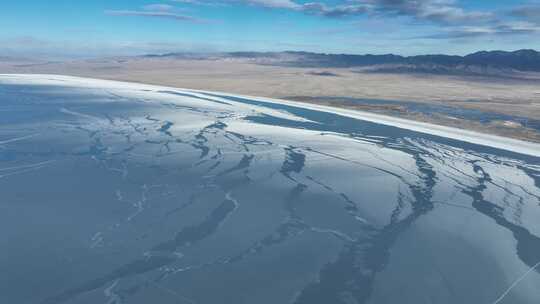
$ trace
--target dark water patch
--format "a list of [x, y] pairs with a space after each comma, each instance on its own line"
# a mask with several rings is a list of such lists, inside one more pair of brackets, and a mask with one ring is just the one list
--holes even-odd
[[339, 77], [340, 75], [327, 71], [313, 71], [306, 74], [316, 76], [335, 77]]
[[158, 131], [163, 133], [170, 137], [173, 137], [172, 133], [169, 131], [170, 129], [174, 124], [174, 123], [167, 121], [158, 129]]
[[[540, 120], [536, 119], [487, 111], [475, 109], [471, 109], [451, 106], [438, 104], [425, 103], [401, 101], [357, 98], [341, 97], [310, 97], [305, 99], [308, 100], [328, 102], [336, 104], [357, 105], [372, 106], [370, 105], [385, 106], [387, 105], [404, 107], [408, 112], [419, 113], [431, 117], [435, 115], [443, 115], [486, 124], [499, 121], [509, 121], [516, 122], [525, 127], [540, 131]], [[291, 97], [292, 101], [296, 98]]]
[[227, 128], [227, 124], [222, 122], [223, 121], [218, 121], [204, 128], [207, 129], [214, 129], [223, 130]]
[[191, 146], [201, 151], [199, 159], [205, 158], [210, 152], [211, 148], [207, 145], [209, 141], [206, 135], [207, 133], [211, 134], [215, 134], [219, 131], [225, 130], [228, 125], [220, 121], [211, 124], [205, 127], [198, 132], [194, 137], [194, 141], [192, 141]]
[[237, 132], [229, 131], [227, 131], [227, 134], [235, 137], [240, 140], [242, 144], [247, 145], [272, 145], [272, 142], [265, 140], [253, 137], [248, 135], [244, 135]]
[[251, 164], [254, 158], [254, 154], [250, 154], [248, 155], [244, 155], [237, 165], [234, 166], [219, 173], [218, 176], [223, 176], [237, 171], [241, 171], [245, 170], [250, 167]]
[[180, 96], [187, 97], [195, 99], [203, 100], [215, 103], [226, 105], [231, 105], [230, 103], [219, 101], [214, 99], [206, 98], [198, 96], [191, 94], [184, 93], [172, 91], [158, 91], [158, 93], [170, 94]]
[[235, 202], [230, 200], [226, 200], [218, 206], [218, 208], [214, 209], [206, 219], [201, 223], [197, 225], [184, 228], [183, 230], [179, 232], [173, 240], [159, 244], [152, 249], [152, 251], [159, 251], [174, 252], [177, 248], [194, 244], [212, 234], [216, 231], [220, 223], [236, 208]]
[[207, 114], [210, 112], [207, 110], [191, 106], [180, 105], [172, 103], [163, 103], [162, 105], [170, 109], [177, 110], [187, 110], [196, 113]]
[[293, 178], [289, 175], [294, 172], [299, 174], [305, 166], [306, 158], [305, 154], [294, 150], [291, 146], [285, 149], [286, 153], [285, 159], [280, 170], [280, 172], [288, 178], [291, 179]]
[[160, 120], [156, 118], [151, 117], [153, 116], [147, 115], [146, 114], [145, 119], [152, 122], [160, 122]]

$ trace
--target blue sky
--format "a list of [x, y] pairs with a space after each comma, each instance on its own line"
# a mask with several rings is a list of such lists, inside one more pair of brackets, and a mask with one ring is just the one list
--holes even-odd
[[463, 54], [483, 49], [513, 50], [523, 48], [540, 49], [540, 1], [498, 0], [310, 0], [169, 0], [157, 1], [135, 0], [98, 0], [86, 1], [58, 0], [54, 1], [36, 0], [15, 1], [5, 0], [0, 6], [0, 55], [82, 56], [130, 55], [179, 51], [203, 52], [224, 51], [266, 51], [299, 50], [334, 53], [394, 53], [408, 55], [431, 53]]

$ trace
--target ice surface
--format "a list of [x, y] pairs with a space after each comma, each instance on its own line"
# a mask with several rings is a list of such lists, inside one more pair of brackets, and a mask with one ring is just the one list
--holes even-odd
[[540, 147], [534, 144], [376, 115], [272, 99], [53, 75], [0, 75], [0, 230], [0, 245], [4, 253], [0, 258], [0, 303], [425, 303], [540, 303]]

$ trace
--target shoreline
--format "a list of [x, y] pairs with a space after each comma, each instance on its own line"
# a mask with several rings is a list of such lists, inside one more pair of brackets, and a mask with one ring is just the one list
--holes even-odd
[[326, 112], [365, 121], [396, 127], [413, 131], [452, 139], [536, 157], [540, 157], [540, 143], [482, 133], [472, 130], [467, 130], [397, 117], [369, 112], [344, 108], [274, 98], [260, 97], [216, 91], [197, 90], [135, 82], [130, 82], [54, 74], [0, 74], [0, 83], [20, 83], [25, 80], [27, 84], [50, 84], [96, 88], [133, 88], [133, 87], [158, 90], [168, 89], [186, 91], [184, 92], [218, 94], [231, 97], [242, 97], [255, 100], [292, 106]]
[[[354, 98], [344, 97], [291, 96], [290, 96], [281, 99], [353, 110], [361, 111], [415, 121], [474, 131], [485, 134], [497, 135], [502, 137], [515, 139], [537, 143], [540, 143], [540, 119], [530, 119], [526, 117], [507, 115], [498, 112], [473, 109], [451, 105], [405, 101]], [[452, 112], [459, 113], [453, 117]], [[468, 112], [473, 115], [466, 116]], [[479, 121], [477, 116], [482, 116]], [[425, 109], [434, 111], [430, 112]]]

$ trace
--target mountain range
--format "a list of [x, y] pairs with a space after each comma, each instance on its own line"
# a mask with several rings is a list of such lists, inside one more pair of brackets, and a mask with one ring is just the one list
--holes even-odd
[[350, 68], [361, 67], [373, 72], [383, 72], [388, 71], [397, 72], [401, 71], [406, 72], [426, 72], [449, 73], [455, 72], [472, 73], [484, 73], [507, 71], [540, 72], [540, 52], [530, 49], [524, 49], [515, 51], [481, 51], [463, 56], [438, 54], [431, 55], [404, 56], [392, 54], [377, 55], [331, 54], [291, 51], [279, 52], [235, 52], [206, 54], [184, 53], [171, 53], [159, 55], [147, 55], [143, 57], [160, 58], [167, 58], [233, 60], [246, 60], [260, 64], [297, 67], [326, 68]]

